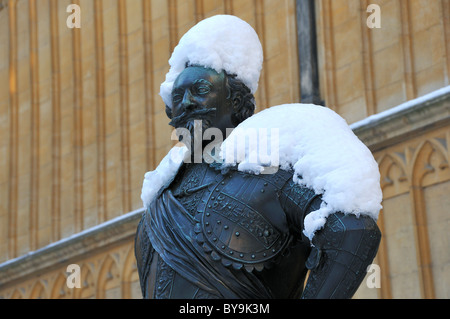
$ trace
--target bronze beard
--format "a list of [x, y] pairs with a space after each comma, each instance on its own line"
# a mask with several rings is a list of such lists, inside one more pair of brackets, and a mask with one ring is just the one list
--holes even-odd
[[[228, 91], [227, 100], [231, 101], [233, 108], [233, 113], [230, 115], [232, 123], [235, 127], [254, 114], [255, 108], [255, 99], [249, 88], [241, 81], [237, 79], [235, 74], [231, 75], [224, 71], [225, 75], [225, 85]], [[195, 151], [201, 152], [205, 145], [205, 141], [199, 145], [202, 149], [195, 150], [194, 145], [195, 128], [194, 123], [195, 120], [202, 120], [202, 126], [201, 135], [211, 126], [212, 118], [216, 116], [216, 108], [210, 108], [198, 109], [182, 113], [174, 118], [170, 107], [166, 105], [166, 113], [170, 120], [169, 125], [175, 128], [186, 128], [190, 133], [190, 139], [185, 140], [179, 135], [179, 142], [183, 142], [188, 148], [190, 147], [192, 158], [194, 155]]]
[[[201, 157], [194, 155], [198, 154], [202, 154], [202, 152], [206, 142], [203, 139], [203, 134], [207, 129], [211, 127], [212, 118], [216, 116], [216, 108], [206, 108], [204, 109], [200, 109], [189, 111], [184, 112], [178, 116], [173, 118], [169, 124], [175, 128], [184, 128], [188, 130], [190, 135], [184, 137], [184, 134], [178, 134], [178, 141], [184, 143], [189, 150], [191, 155], [191, 162], [196, 162], [201, 161]], [[195, 127], [195, 121], [200, 120], [202, 125], [201, 129]], [[196, 139], [201, 139], [199, 140], [203, 142], [197, 144], [195, 143]], [[201, 134], [201, 136], [197, 135]]]

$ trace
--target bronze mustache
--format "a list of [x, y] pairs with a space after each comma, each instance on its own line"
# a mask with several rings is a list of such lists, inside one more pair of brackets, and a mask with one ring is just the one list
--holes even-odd
[[213, 117], [216, 113], [216, 108], [204, 108], [200, 109], [193, 110], [185, 111], [181, 114], [175, 117], [168, 123], [173, 127], [177, 128], [182, 127], [189, 127], [193, 126], [193, 120], [201, 120], [207, 123], [203, 123], [204, 128], [206, 124], [208, 127], [212, 116]]

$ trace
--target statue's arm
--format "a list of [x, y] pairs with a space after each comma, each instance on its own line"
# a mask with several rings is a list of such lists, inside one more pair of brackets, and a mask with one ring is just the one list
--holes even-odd
[[135, 237], [135, 244], [134, 248], [136, 260], [137, 264], [136, 264], [140, 281], [142, 295], [145, 299], [149, 298], [148, 293], [150, 292], [148, 288], [148, 279], [150, 268], [151, 262], [154, 254], [154, 250], [150, 243], [150, 241], [145, 231], [145, 214], [144, 214], [138, 225], [137, 230]]
[[[352, 214], [335, 213], [329, 216], [323, 228], [316, 232], [312, 240], [313, 247], [307, 262], [310, 272], [302, 298], [352, 298], [366, 275], [367, 268], [372, 262], [377, 252], [381, 237], [381, 233], [375, 221], [370, 217], [362, 215], [358, 217]], [[322, 200], [318, 196], [308, 208], [307, 213], [319, 209]]]

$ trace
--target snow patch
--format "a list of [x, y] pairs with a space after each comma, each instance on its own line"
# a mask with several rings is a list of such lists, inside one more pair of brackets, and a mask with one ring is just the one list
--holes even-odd
[[145, 209], [169, 186], [176, 176], [188, 153], [187, 147], [182, 147], [174, 146], [163, 159], [155, 170], [146, 173], [144, 177], [143, 186], [141, 192], [141, 198]]
[[201, 21], [193, 27], [181, 38], [179, 43], [175, 48], [173, 53], [169, 61], [170, 69], [166, 76], [165, 82], [161, 83], [160, 94], [165, 104], [170, 107], [172, 106], [171, 94], [173, 85], [177, 77], [185, 68], [187, 63], [203, 66], [207, 68], [211, 68], [220, 73], [223, 69], [229, 74], [236, 74], [238, 79], [242, 81], [254, 94], [258, 87], [259, 78], [262, 67], [263, 59], [263, 53], [260, 41], [254, 29], [246, 22], [237, 17], [230, 15], [217, 15]]

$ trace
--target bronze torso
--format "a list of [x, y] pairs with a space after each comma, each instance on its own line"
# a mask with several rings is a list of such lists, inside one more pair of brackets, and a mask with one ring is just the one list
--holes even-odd
[[319, 207], [322, 199], [311, 190], [292, 182], [292, 173], [282, 170], [270, 175], [256, 175], [244, 173], [233, 169], [223, 172], [212, 165], [204, 164], [184, 164], [173, 183], [161, 195], [155, 204], [150, 206], [144, 215], [138, 228], [136, 240], [136, 253], [143, 294], [144, 298], [299, 298], [302, 294], [308, 256], [315, 255], [310, 259], [314, 262], [314, 256], [322, 254], [310, 254], [312, 244], [302, 234], [304, 216]]
[[[362, 216], [334, 212], [328, 216], [310, 216], [315, 225], [324, 225], [316, 231], [311, 241], [303, 235], [305, 216], [322, 207], [322, 197], [310, 189], [293, 182], [293, 171], [278, 170], [275, 174], [254, 175], [233, 169], [222, 171], [218, 164], [185, 164], [180, 169], [172, 183], [152, 200], [153, 189], [144, 195], [146, 208], [136, 233], [135, 252], [143, 298], [267, 298], [351, 298], [363, 280], [368, 266], [376, 254], [381, 235], [374, 219], [363, 214], [371, 212], [355, 212]], [[201, 160], [209, 140], [205, 135], [212, 128], [215, 143], [222, 142], [230, 130], [244, 123], [255, 113], [255, 92], [262, 60], [262, 51], [258, 50], [258, 37], [252, 28], [234, 17], [222, 15], [214, 18], [214, 26], [201, 22], [191, 30], [197, 35], [180, 42], [180, 46], [194, 47], [202, 51], [197, 60], [183, 55], [184, 50], [174, 51], [176, 58], [161, 88], [162, 97], [166, 104], [166, 113], [171, 120], [168, 124], [181, 131], [175, 131], [179, 139], [192, 153], [195, 159]], [[229, 41], [238, 51], [220, 56], [208, 49], [210, 38], [215, 32], [222, 45]], [[239, 24], [245, 42], [235, 47], [236, 35], [223, 36], [232, 24]], [[205, 65], [205, 54], [223, 59], [222, 68]], [[255, 50], [237, 52], [250, 40], [254, 42]], [[150, 177], [144, 181], [148, 186], [152, 181]], [[308, 280], [304, 287], [304, 280], [308, 273]], [[298, 136], [299, 141], [309, 136]], [[202, 141], [196, 143], [196, 137]]]

